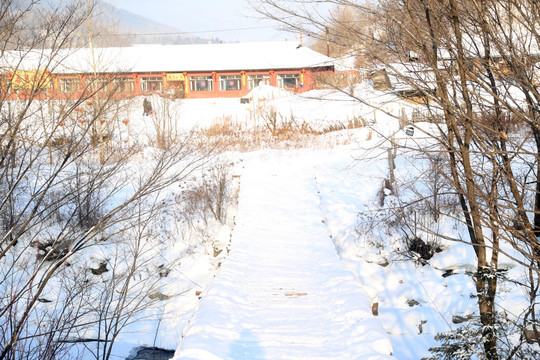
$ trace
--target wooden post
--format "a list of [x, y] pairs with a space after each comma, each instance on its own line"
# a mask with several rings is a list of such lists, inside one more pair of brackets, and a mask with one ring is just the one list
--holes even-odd
[[329, 31], [328, 27], [325, 27], [326, 33], [326, 54], [329, 58], [330, 57], [330, 53], [329, 38]]
[[389, 174], [389, 180], [391, 185], [393, 185], [395, 180], [394, 173], [395, 165], [395, 161], [394, 161], [397, 154], [397, 146], [395, 140], [395, 135], [394, 133], [391, 137], [391, 143], [387, 151], [388, 151]]
[[388, 149], [388, 153], [389, 171], [389, 178], [390, 184], [394, 185], [394, 170], [395, 166], [394, 162], [393, 153], [392, 147], [389, 147]]
[[376, 302], [372, 304], [372, 315], [374, 316], [378, 316], [379, 312], [378, 309], [379, 311], [379, 306], [378, 302]]
[[[97, 120], [98, 124], [98, 134], [99, 138], [100, 154], [100, 164], [104, 165], [103, 164], [105, 163], [105, 149], [103, 135], [103, 128], [102, 130], [103, 125], [100, 120]], [[95, 118], [94, 123], [96, 120]]]

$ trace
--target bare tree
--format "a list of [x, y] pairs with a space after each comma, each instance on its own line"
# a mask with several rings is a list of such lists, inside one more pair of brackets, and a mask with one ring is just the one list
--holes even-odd
[[[94, 340], [99, 345], [96, 358], [107, 359], [111, 354], [111, 347], [121, 330], [141, 308], [153, 302], [144, 300], [152, 287], [132, 279], [133, 271], [147, 261], [146, 248], [142, 245], [154, 235], [144, 227], [153, 221], [162, 204], [157, 201], [164, 189], [189, 176], [192, 171], [206, 162], [213, 150], [213, 146], [197, 147], [197, 142], [186, 135], [173, 144], [168, 144], [166, 151], [159, 150], [142, 152], [140, 146], [123, 147], [111, 140], [109, 152], [103, 149], [105, 131], [114, 139], [121, 130], [114, 125], [124, 108], [115, 95], [115, 78], [101, 79], [95, 70], [94, 81], [82, 82], [78, 91], [63, 99], [53, 91], [51, 78], [64, 58], [76, 50], [86, 22], [93, 13], [94, 2], [84, 0], [55, 2], [6, 0], [0, 4], [0, 124], [1, 132], [0, 187], [0, 295], [0, 359], [58, 359], [66, 355], [74, 341]], [[108, 249], [124, 249], [106, 259], [114, 275], [109, 280], [99, 302], [94, 302], [97, 285], [88, 275], [83, 265], [90, 253]], [[129, 236], [134, 236], [137, 244], [130, 246], [119, 246]], [[127, 267], [122, 264], [116, 256], [127, 262]]]
[[156, 95], [151, 97], [150, 103], [151, 105], [152, 111], [150, 115], [154, 129], [156, 142], [155, 146], [161, 149], [167, 149], [174, 146], [180, 139], [180, 130], [179, 125], [176, 120], [179, 116], [181, 109], [181, 100], [179, 99], [175, 100], [168, 97], [161, 97]]
[[[536, 0], [429, 0], [377, 1], [375, 6], [367, 6], [365, 2], [336, 0], [325, 2], [349, 9], [348, 13], [364, 12], [373, 31], [362, 38], [357, 30], [351, 29], [349, 38], [369, 43], [377, 50], [371, 54], [374, 62], [385, 65], [386, 70], [421, 97], [426, 118], [442, 118], [442, 123], [424, 131], [423, 136], [431, 137], [437, 145], [432, 148], [409, 149], [423, 154], [454, 194], [458, 205], [454, 212], [467, 230], [466, 239], [476, 253], [476, 272], [471, 276], [476, 286], [480, 329], [475, 340], [481, 345], [473, 349], [487, 359], [517, 357], [529, 336], [538, 337], [536, 300], [539, 279], [540, 179], [540, 158], [538, 70], [540, 42], [539, 31], [540, 8]], [[501, 272], [498, 259], [503, 252], [528, 269], [529, 277], [524, 285], [530, 300], [529, 308], [519, 319], [519, 340], [503, 346], [496, 303]], [[305, 30], [323, 41], [327, 27], [336, 21], [334, 14], [319, 10], [317, 1], [290, 1], [286, 3], [267, 0], [262, 0], [254, 4], [261, 14], [280, 22], [288, 29], [296, 29], [303, 23]], [[505, 252], [503, 244], [511, 244], [514, 253]], [[421, 195], [436, 200], [436, 192]], [[410, 206], [418, 204], [417, 198]], [[343, 46], [350, 46], [345, 40]]]

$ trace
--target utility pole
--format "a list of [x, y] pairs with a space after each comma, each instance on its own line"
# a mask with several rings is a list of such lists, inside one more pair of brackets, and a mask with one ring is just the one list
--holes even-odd
[[[93, 86], [100, 86], [101, 82], [97, 82], [97, 65], [95, 57], [93, 38], [93, 14], [94, 12], [89, 0], [86, 0], [86, 2], [89, 14], [88, 21], [88, 29], [89, 45], [91, 53], [92, 60], [93, 78]], [[93, 121], [92, 127], [92, 132], [93, 136], [97, 136], [100, 149], [100, 162], [102, 165], [105, 161], [105, 152], [103, 140], [103, 124], [95, 117], [97, 116], [96, 111], [92, 111]], [[91, 90], [96, 92], [92, 105], [96, 110], [99, 106], [98, 101], [97, 91], [95, 88]], [[96, 125], [98, 128], [97, 135], [95, 129]]]
[[89, 46], [91, 51], [92, 63], [94, 74], [95, 76], [96, 74], [96, 65], [94, 49], [93, 38], [93, 10], [90, 3], [90, 0], [86, 0], [88, 10], [89, 14], [88, 21], [88, 28]]
[[329, 58], [330, 57], [330, 53], [329, 38], [329, 31], [328, 27], [325, 27], [326, 39], [326, 54]]

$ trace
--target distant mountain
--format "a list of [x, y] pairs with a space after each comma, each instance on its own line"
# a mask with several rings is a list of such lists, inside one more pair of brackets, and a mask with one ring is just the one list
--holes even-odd
[[216, 38], [208, 39], [184, 33], [179, 29], [157, 22], [143, 16], [138, 15], [126, 10], [118, 8], [104, 1], [101, 1], [101, 7], [109, 13], [113, 14], [114, 20], [118, 27], [121, 33], [135, 34], [127, 37], [127, 42], [133, 44], [187, 44], [208, 43], [221, 42]]
[[[90, 39], [90, 34], [92, 34], [93, 45], [97, 47], [128, 46], [139, 44], [181, 44], [220, 43], [218, 38], [203, 38], [190, 34], [184, 33], [179, 29], [163, 24], [114, 6], [102, 0], [98, 0], [98, 5], [94, 12], [93, 22], [85, 22], [71, 33], [70, 41], [62, 44], [63, 47], [71, 47], [88, 46]], [[34, 0], [16, 0], [14, 7], [26, 14], [20, 21], [20, 25], [18, 31], [10, 35], [12, 37], [3, 45], [7, 49], [22, 48], [27, 44], [34, 44], [33, 40], [36, 36], [36, 25], [43, 21], [43, 14], [48, 12], [62, 14], [61, 6], [66, 4], [61, 0], [50, 0], [42, 2], [34, 2]], [[48, 47], [59, 46], [55, 39], [51, 38], [45, 40], [43, 46]], [[0, 44], [4, 41], [0, 35]], [[83, 12], [84, 8], [77, 8]], [[91, 32], [88, 26], [92, 25]], [[68, 23], [65, 28], [70, 28]]]

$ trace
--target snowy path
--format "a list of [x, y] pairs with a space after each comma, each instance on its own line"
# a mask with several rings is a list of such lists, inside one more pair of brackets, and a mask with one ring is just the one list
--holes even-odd
[[290, 158], [275, 156], [263, 161], [259, 159], [245, 163], [246, 175], [242, 176], [239, 206], [230, 254], [203, 295], [199, 309], [185, 333], [174, 359], [313, 359], [392, 359], [390, 342], [378, 321], [371, 313], [371, 301], [351, 274], [345, 269], [336, 252], [323, 221], [323, 214], [320, 208], [312, 156]]

